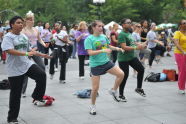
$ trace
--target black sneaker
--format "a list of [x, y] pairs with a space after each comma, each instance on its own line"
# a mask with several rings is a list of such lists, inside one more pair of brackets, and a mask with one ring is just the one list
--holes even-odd
[[125, 96], [119, 96], [119, 100], [122, 102], [127, 102], [127, 100]]
[[137, 93], [144, 97], [146, 97], [146, 94], [145, 94], [143, 89], [139, 88], [136, 88], [135, 91]]
[[13, 119], [15, 120], [8, 121], [8, 124], [19, 124], [17, 119]]

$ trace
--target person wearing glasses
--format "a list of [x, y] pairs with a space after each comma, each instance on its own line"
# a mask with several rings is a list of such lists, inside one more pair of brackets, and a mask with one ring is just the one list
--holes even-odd
[[[140, 44], [145, 45], [147, 44], [146, 40], [145, 42], [142, 42], [142, 39], [140, 35], [142, 31], [142, 25], [140, 23], [136, 23], [135, 25], [135, 29], [133, 33], [132, 32], [132, 36], [136, 45]], [[135, 50], [137, 57], [141, 62], [143, 66], [144, 64], [145, 66], [145, 59], [148, 59], [150, 55], [151, 51], [150, 49], [146, 48], [145, 49], [139, 50]], [[144, 55], [143, 56], [140, 60], [140, 55]]]
[[137, 87], [135, 90], [137, 93], [144, 97], [147, 96], [142, 88], [142, 84], [144, 73], [144, 68], [143, 66], [136, 56], [135, 52], [133, 51], [137, 50], [141, 50], [145, 48], [146, 46], [147, 45], [140, 44], [136, 44], [134, 43], [134, 39], [132, 38], [132, 34], [129, 32], [131, 27], [131, 20], [129, 19], [123, 19], [121, 20], [121, 24], [123, 28], [123, 29], [120, 33], [118, 37], [118, 42], [122, 49], [126, 51], [124, 53], [120, 52], [118, 53], [118, 57], [119, 67], [124, 71], [125, 75], [123, 80], [121, 84], [120, 83], [119, 92], [119, 97], [120, 101], [125, 102], [127, 101], [125, 96], [124, 95], [124, 89], [128, 78], [129, 72], [129, 66], [130, 66], [138, 72], [137, 77]]
[[185, 94], [185, 90], [186, 78], [186, 20], [181, 20], [179, 24], [179, 30], [175, 32], [174, 38], [174, 42], [176, 46], [176, 47], [174, 51], [176, 61], [178, 68], [178, 75], [179, 75], [178, 79], [178, 83], [179, 93], [184, 94]]

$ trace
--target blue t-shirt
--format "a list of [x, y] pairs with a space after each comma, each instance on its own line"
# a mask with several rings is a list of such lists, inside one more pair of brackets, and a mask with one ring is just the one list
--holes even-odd
[[[108, 39], [105, 35], [102, 34], [98, 36], [91, 35], [86, 38], [85, 43], [85, 49], [88, 50], [88, 49], [95, 50], [100, 50], [104, 49], [109, 48], [109, 45], [110, 43]], [[107, 53], [101, 53], [99, 54], [90, 56], [89, 58], [90, 60], [90, 66], [93, 67], [94, 67], [105, 64], [106, 63], [109, 61], [109, 57], [108, 57]]]

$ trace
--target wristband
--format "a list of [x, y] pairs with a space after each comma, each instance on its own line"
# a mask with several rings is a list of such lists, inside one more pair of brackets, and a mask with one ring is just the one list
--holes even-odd
[[135, 51], [137, 48], [136, 46], [133, 47]]
[[27, 53], [26, 51], [25, 56], [28, 56], [28, 52]]
[[104, 49], [101, 50], [103, 54], [105, 51]]

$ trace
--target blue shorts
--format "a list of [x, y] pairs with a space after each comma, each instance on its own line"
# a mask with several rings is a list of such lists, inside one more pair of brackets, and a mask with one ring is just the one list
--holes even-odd
[[106, 73], [107, 73], [107, 71], [115, 66], [115, 64], [109, 61], [109, 62], [106, 63], [102, 65], [94, 67], [91, 67], [91, 75], [96, 76], [102, 75]]

